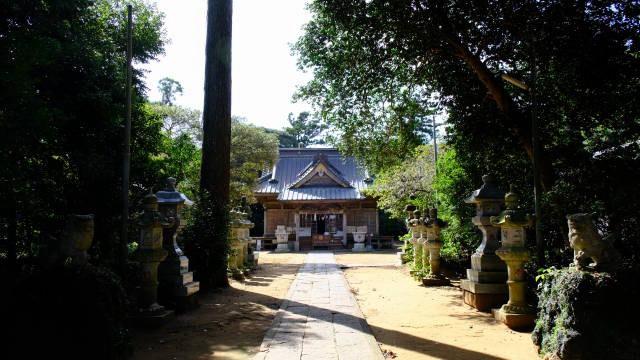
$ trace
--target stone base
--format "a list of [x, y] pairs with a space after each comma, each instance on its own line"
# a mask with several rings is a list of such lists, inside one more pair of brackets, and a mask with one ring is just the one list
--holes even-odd
[[533, 328], [536, 319], [536, 315], [531, 313], [521, 314], [508, 313], [504, 312], [502, 308], [497, 309], [492, 309], [492, 313], [495, 319], [503, 323], [512, 329], [517, 330], [529, 330]]
[[144, 328], [156, 328], [161, 326], [165, 324], [174, 318], [174, 311], [163, 309], [162, 310], [148, 311], [142, 311], [138, 313], [132, 317], [132, 324], [137, 327]]
[[465, 279], [461, 281], [460, 286], [463, 291], [464, 302], [480, 311], [486, 312], [490, 312], [492, 308], [496, 308], [508, 302], [508, 287], [506, 283], [499, 283], [495, 284], [491, 283], [478, 283]]
[[275, 252], [280, 252], [278, 253], [285, 252], [290, 252], [289, 248], [288, 243], [280, 243], [278, 244], [277, 245], [277, 249], [276, 247]]
[[424, 286], [450, 286], [451, 284], [450, 280], [447, 278], [442, 276], [438, 277], [434, 276], [435, 277], [426, 277], [422, 279], [422, 282]]
[[198, 307], [199, 307], [199, 302], [197, 294], [191, 294], [193, 295], [178, 297], [176, 300], [176, 312], [183, 313], [194, 309]]
[[463, 295], [464, 303], [475, 308], [479, 311], [486, 312], [490, 312], [492, 308], [502, 305], [508, 301], [508, 294], [484, 294], [474, 293], [463, 289]]
[[367, 251], [367, 250], [364, 243], [354, 243], [354, 245], [352, 251], [355, 252], [362, 252]]

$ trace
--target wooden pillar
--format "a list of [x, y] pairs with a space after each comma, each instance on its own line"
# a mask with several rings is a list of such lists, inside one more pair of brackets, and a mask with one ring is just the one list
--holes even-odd
[[347, 212], [345, 211], [343, 211], [343, 245], [347, 246]]
[[264, 216], [263, 233], [263, 237], [267, 235], [267, 231], [268, 217], [268, 209], [265, 208], [264, 212]]
[[299, 251], [300, 249], [299, 242], [299, 238], [298, 231], [300, 222], [299, 219], [299, 210], [295, 210], [294, 215], [294, 219], [295, 227], [294, 232], [295, 230], [295, 251]]

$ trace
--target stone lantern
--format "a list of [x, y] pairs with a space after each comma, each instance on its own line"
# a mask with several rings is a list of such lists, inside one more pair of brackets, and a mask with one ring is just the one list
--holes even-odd
[[277, 249], [276, 247], [275, 252], [289, 252], [288, 241], [289, 233], [286, 229], [286, 225], [277, 225], [275, 232], [277, 244]]
[[508, 288], [504, 282], [507, 278], [506, 265], [495, 253], [499, 245], [499, 227], [494, 227], [490, 221], [490, 217], [498, 215], [504, 202], [504, 192], [495, 185], [493, 176], [488, 175], [482, 176], [483, 184], [480, 189], [475, 190], [464, 202], [476, 205], [476, 216], [472, 218], [472, 222], [482, 231], [482, 241], [471, 257], [471, 269], [467, 269], [467, 279], [462, 280], [460, 285], [463, 290], [465, 303], [481, 311], [489, 311], [494, 307], [504, 304], [507, 299]]
[[243, 274], [242, 271], [247, 265], [252, 267], [254, 261], [249, 261], [249, 243], [250, 239], [249, 232], [254, 225], [251, 221], [248, 220], [248, 215], [242, 208], [238, 208], [230, 212], [231, 221], [230, 224], [229, 239], [231, 251], [228, 261], [228, 265], [232, 273], [235, 278], [243, 278]]
[[352, 250], [352, 252], [362, 252], [366, 251], [365, 241], [366, 239], [366, 231], [355, 231], [351, 234], [353, 234], [354, 244]]
[[138, 297], [138, 312], [135, 317], [138, 322], [145, 325], [161, 325], [173, 312], [166, 309], [157, 303], [158, 289], [158, 266], [167, 256], [167, 252], [163, 247], [163, 228], [173, 225], [171, 220], [164, 217], [158, 210], [158, 200], [155, 195], [149, 194], [144, 199], [144, 212], [139, 218], [137, 224], [140, 230], [139, 245], [136, 254], [136, 259], [139, 261], [142, 268], [142, 277]]
[[518, 207], [519, 198], [517, 194], [510, 192], [505, 195], [506, 209], [496, 216], [490, 218], [491, 224], [501, 228], [502, 246], [494, 253], [507, 263], [508, 275], [507, 283], [509, 290], [509, 301], [499, 309], [493, 309], [494, 317], [511, 328], [518, 329], [532, 327], [535, 321], [535, 309], [527, 304], [525, 295], [526, 287], [524, 264], [530, 257], [525, 245], [526, 237], [525, 227], [531, 227], [535, 218]]
[[414, 259], [413, 264], [414, 266], [413, 273], [422, 269], [423, 261], [423, 245], [425, 240], [427, 240], [423, 237], [424, 227], [424, 220], [421, 216], [421, 212], [418, 210], [413, 211], [413, 219], [409, 220], [409, 224], [412, 230], [412, 237], [411, 242], [413, 246], [413, 257]]
[[72, 264], [81, 265], [87, 264], [88, 258], [87, 250], [91, 247], [94, 235], [94, 214], [82, 215], [73, 214], [68, 216], [66, 220], [63, 240], [61, 243], [61, 254], [71, 258]]
[[159, 265], [159, 294], [162, 304], [172, 305], [181, 310], [193, 307], [197, 304], [197, 299], [194, 295], [199, 291], [199, 282], [193, 281], [193, 272], [189, 272], [189, 260], [177, 243], [177, 236], [184, 226], [184, 222], [179, 213], [185, 205], [190, 206], [194, 203], [184, 195], [176, 190], [176, 179], [169, 177], [167, 181], [166, 188], [156, 193], [160, 213], [167, 218], [172, 219], [171, 225], [163, 229], [163, 247], [168, 253], [167, 258]]
[[425, 226], [427, 237], [424, 246], [425, 251], [423, 256], [425, 267], [428, 262], [429, 266], [430, 272], [423, 280], [423, 284], [426, 286], [442, 286], [450, 284], [450, 280], [443, 276], [442, 277], [440, 266], [440, 252], [443, 244], [440, 238], [441, 229], [447, 226], [447, 223], [438, 218], [436, 208], [431, 208], [429, 211], [429, 215], [425, 222]]
[[[408, 230], [411, 234], [411, 238], [410, 243], [411, 241], [412, 245], [419, 236], [413, 229], [413, 228], [410, 223], [410, 222], [413, 218], [413, 212], [416, 210], [416, 206], [411, 204], [407, 204], [404, 209], [407, 214], [407, 219], [405, 220], [406, 226]], [[402, 254], [406, 253], [407, 244], [407, 240], [405, 240], [403, 246], [402, 250]]]

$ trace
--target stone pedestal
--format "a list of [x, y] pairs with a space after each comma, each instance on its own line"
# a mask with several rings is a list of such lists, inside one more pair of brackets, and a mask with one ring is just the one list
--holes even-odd
[[491, 224], [501, 227], [502, 246], [496, 251], [496, 255], [500, 257], [506, 263], [508, 270], [508, 278], [507, 283], [509, 290], [509, 301], [499, 309], [493, 309], [494, 317], [513, 329], [533, 328], [535, 320], [535, 309], [526, 303], [526, 286], [524, 264], [529, 258], [529, 253], [525, 246], [526, 236], [525, 227], [533, 224], [533, 216], [527, 214], [517, 207], [518, 196], [512, 192], [505, 195], [506, 210], [495, 217], [491, 217]]
[[365, 244], [366, 232], [353, 232], [354, 244], [352, 251], [355, 252], [360, 252], [367, 251]]
[[427, 236], [424, 246], [424, 254], [425, 264], [429, 263], [429, 274], [423, 278], [423, 284], [426, 286], [443, 286], [450, 285], [450, 280], [442, 275], [440, 265], [440, 254], [443, 244], [440, 238], [441, 228], [446, 227], [446, 223], [438, 218], [436, 209], [432, 208], [429, 212], [429, 216], [425, 224], [425, 228]]
[[166, 320], [170, 318], [173, 312], [165, 309], [164, 306], [158, 304], [158, 264], [167, 257], [167, 252], [163, 247], [163, 227], [167, 227], [173, 224], [162, 216], [158, 210], [158, 203], [156, 195], [150, 194], [145, 197], [144, 202], [144, 212], [137, 223], [140, 229], [139, 247], [136, 254], [136, 257], [142, 268], [142, 279], [138, 294], [138, 309], [134, 319], [135, 323], [142, 326], [157, 326], [163, 324]]
[[156, 193], [160, 213], [166, 218], [171, 219], [172, 225], [163, 229], [163, 247], [167, 252], [167, 258], [159, 265], [159, 295], [161, 303], [178, 310], [183, 311], [197, 306], [197, 299], [195, 295], [199, 290], [199, 282], [193, 281], [193, 272], [189, 272], [189, 260], [177, 243], [177, 236], [184, 226], [180, 213], [182, 207], [193, 203], [183, 194], [175, 190], [175, 178], [169, 178], [165, 189]]
[[413, 268], [410, 272], [413, 274], [419, 271], [423, 268], [423, 245], [426, 240], [424, 232], [424, 221], [419, 210], [414, 210], [412, 218], [408, 222], [412, 232], [412, 237], [411, 242], [413, 246]]
[[90, 248], [93, 241], [94, 233], [94, 218], [93, 214], [83, 215], [78, 215], [74, 214], [67, 217], [65, 224], [65, 228], [63, 238], [61, 242], [61, 253], [64, 258], [70, 258], [73, 265], [82, 265], [87, 264], [88, 260], [87, 250]]
[[284, 225], [278, 225], [275, 232], [277, 243], [277, 247], [274, 252], [288, 252], [290, 251], [288, 245], [288, 238], [289, 234], [286, 229]]
[[489, 311], [494, 307], [504, 304], [507, 300], [508, 288], [504, 282], [507, 278], [506, 265], [495, 253], [499, 245], [499, 228], [492, 225], [489, 218], [499, 214], [504, 201], [504, 191], [500, 190], [495, 184], [492, 176], [487, 175], [483, 177], [483, 184], [481, 188], [474, 191], [470, 197], [464, 201], [476, 205], [476, 216], [472, 218], [472, 222], [482, 231], [482, 241], [471, 258], [471, 269], [467, 269], [467, 279], [462, 280], [460, 285], [463, 291], [465, 303], [481, 311]]
[[250, 239], [249, 234], [250, 229], [255, 225], [248, 220], [248, 215], [238, 210], [235, 210], [230, 212], [231, 218], [229, 237], [231, 252], [228, 259], [228, 265], [234, 277], [243, 277], [243, 273], [254, 266], [254, 259], [249, 260], [249, 243]]

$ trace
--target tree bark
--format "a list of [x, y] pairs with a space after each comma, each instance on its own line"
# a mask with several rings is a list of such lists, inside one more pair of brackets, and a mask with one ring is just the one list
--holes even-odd
[[211, 237], [205, 241], [208, 249], [210, 274], [208, 279], [204, 279], [203, 288], [228, 286], [226, 251], [228, 224], [227, 225], [229, 198], [230, 176], [231, 109], [231, 50], [232, 28], [232, 0], [208, 0], [205, 76], [205, 89], [203, 113], [203, 132], [201, 177], [200, 188], [203, 193], [202, 201], [211, 201], [209, 209], [213, 209], [214, 228], [210, 233], [201, 235]]
[[[533, 148], [531, 127], [529, 122], [523, 121], [522, 117], [517, 115], [515, 110], [513, 109], [511, 97], [507, 94], [501, 82], [495, 77], [478, 56], [473, 54], [469, 49], [450, 37], [447, 42], [455, 49], [456, 53], [476, 75], [478, 79], [485, 87], [508, 122], [508, 126], [517, 138], [530, 159], [533, 161]], [[541, 171], [540, 175], [541, 185], [546, 192], [552, 187], [554, 181], [552, 165], [549, 158], [538, 144], [538, 151]]]

